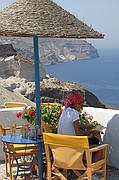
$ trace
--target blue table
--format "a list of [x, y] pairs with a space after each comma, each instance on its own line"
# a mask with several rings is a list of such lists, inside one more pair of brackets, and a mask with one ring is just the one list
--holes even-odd
[[[29, 139], [23, 138], [22, 139], [21, 135], [17, 135], [13, 136], [9, 135], [5, 135], [7, 136], [3, 136], [1, 139], [1, 140], [3, 143], [12, 144], [27, 144], [25, 145], [31, 144], [35, 144], [39, 146], [40, 148], [41, 150], [42, 148], [43, 141], [42, 138], [36, 140], [32, 140], [28, 138]], [[17, 172], [15, 176], [14, 180], [16, 180], [18, 175], [19, 169], [20, 168], [21, 168], [16, 157], [15, 158], [14, 154], [6, 150], [4, 146], [3, 147], [3, 151], [10, 154], [12, 156], [13, 156], [16, 161], [17, 165], [18, 169], [17, 167]], [[32, 172], [32, 168], [33, 162], [37, 155], [32, 159], [32, 161], [30, 167], [30, 171], [32, 178], [33, 180], [34, 178]], [[42, 167], [41, 168], [38, 164], [39, 169], [39, 173], [42, 178], [42, 176], [43, 172]], [[38, 161], [42, 162], [42, 153], [41, 151], [40, 154], [41, 156], [38, 157]]]

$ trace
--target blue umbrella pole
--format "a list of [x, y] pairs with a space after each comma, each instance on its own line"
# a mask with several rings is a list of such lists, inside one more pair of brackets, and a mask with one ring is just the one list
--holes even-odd
[[[36, 111], [37, 125], [41, 126], [41, 120], [40, 105], [40, 75], [39, 68], [40, 70], [39, 58], [38, 43], [38, 37], [36, 36], [33, 37], [34, 39], [33, 38], [34, 42], [34, 58], [35, 74], [35, 88], [36, 92], [35, 90], [36, 100]], [[39, 144], [38, 147], [38, 161], [39, 175], [39, 179], [42, 180], [43, 180], [43, 167], [42, 162], [43, 164], [42, 157], [42, 144]]]

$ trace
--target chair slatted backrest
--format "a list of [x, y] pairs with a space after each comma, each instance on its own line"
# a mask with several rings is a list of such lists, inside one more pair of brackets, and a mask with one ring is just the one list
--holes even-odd
[[88, 137], [86, 136], [70, 136], [57, 134], [49, 133], [43, 133], [44, 145], [45, 143], [46, 149], [46, 155], [47, 161], [51, 161], [49, 160], [50, 156], [50, 149], [53, 155], [53, 166], [60, 167], [66, 169], [77, 169], [86, 170], [86, 168], [83, 162], [84, 151], [87, 154], [86, 150], [89, 149]]
[[51, 132], [51, 130], [50, 126], [43, 121], [42, 120], [42, 124], [43, 130], [44, 132], [49, 133]]
[[23, 102], [4, 102], [5, 109], [6, 108], [10, 108], [23, 107], [27, 106], [27, 104]]

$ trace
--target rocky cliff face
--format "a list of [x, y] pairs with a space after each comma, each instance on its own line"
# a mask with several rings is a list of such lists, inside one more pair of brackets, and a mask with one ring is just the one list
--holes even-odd
[[[92, 46], [93, 45], [85, 41], [77, 39], [60, 39], [44, 38], [40, 38], [39, 41], [39, 51], [40, 61], [42, 65], [47, 65], [64, 62], [69, 61], [77, 60], [87, 58], [94, 58], [99, 56], [97, 49]], [[0, 39], [1, 43], [5, 42], [13, 44], [14, 49], [19, 52], [28, 57], [31, 59], [33, 59], [33, 39], [31, 38], [15, 38], [1, 37]]]
[[[20, 78], [24, 78], [28, 80], [26, 81], [34, 81], [34, 64], [32, 60], [17, 52], [16, 51], [13, 47], [12, 44], [2, 44], [4, 45], [0, 45], [0, 77], [5, 78], [7, 78], [11, 76], [16, 76]], [[41, 66], [40, 67], [40, 80], [41, 80], [46, 77], [46, 73], [45, 69]]]
[[[63, 104], [65, 99], [71, 94], [74, 93], [79, 93], [83, 95], [85, 95], [85, 106], [100, 107], [106, 108], [106, 106], [93, 94], [79, 85], [75, 83], [64, 82], [60, 81], [55, 78], [51, 77], [48, 74], [47, 77], [40, 82], [41, 98], [41, 102], [58, 102]], [[11, 77], [4, 79], [0, 78], [0, 83], [2, 87], [0, 93], [1, 94], [0, 105], [3, 106], [3, 100], [6, 101], [20, 101], [20, 100], [21, 96], [23, 98], [21, 100], [27, 103], [28, 105], [28, 100], [27, 102], [26, 99], [31, 101], [29, 102], [35, 102], [35, 83], [33, 82], [29, 82], [25, 79], [11, 76]], [[5, 88], [5, 90], [2, 89]], [[11, 94], [10, 96], [8, 95]]]
[[16, 55], [16, 51], [11, 44], [0, 44], [0, 57], [3, 58], [11, 56], [15, 56]]
[[41, 44], [41, 60], [42, 64], [46, 65], [48, 64], [52, 64], [64, 62], [71, 61], [88, 58], [98, 57], [98, 53], [97, 49], [96, 49], [90, 44], [85, 41], [80, 40], [76, 39], [45, 39], [47, 40], [42, 39]]
[[45, 79], [41, 82], [41, 98], [42, 102], [55, 102], [64, 103], [65, 99], [70, 95], [74, 93], [79, 93], [85, 96], [85, 106], [99, 107], [106, 108], [106, 106], [93, 94], [84, 88], [82, 86], [72, 82], [72, 83], [60, 81], [55, 78], [51, 78]]

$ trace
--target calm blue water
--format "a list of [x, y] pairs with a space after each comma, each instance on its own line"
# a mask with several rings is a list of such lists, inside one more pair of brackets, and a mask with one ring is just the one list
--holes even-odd
[[117, 106], [119, 107], [119, 51], [109, 50], [108, 50], [103, 51], [99, 52], [100, 56], [99, 58], [80, 60], [71, 62], [63, 63], [56, 65], [46, 66], [45, 68], [47, 72], [51, 74], [58, 79], [63, 81], [76, 82], [76, 83], [81, 85], [90, 91], [94, 94], [103, 102], [110, 105]]

